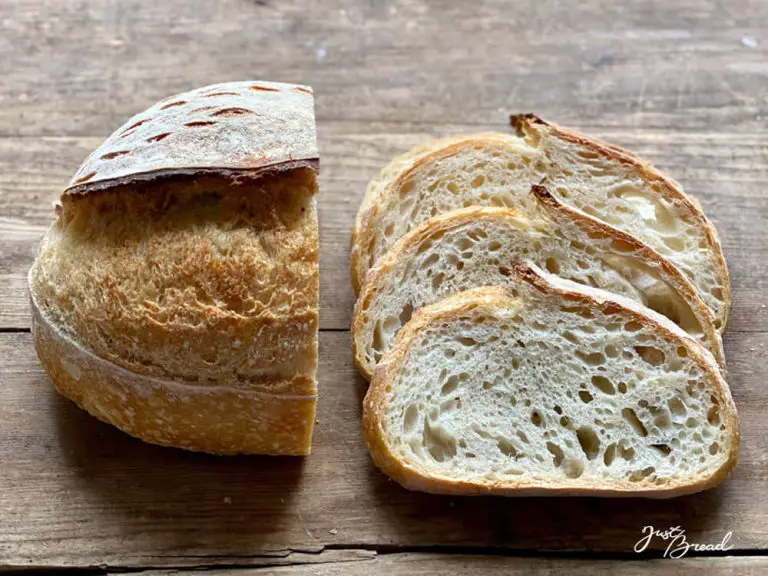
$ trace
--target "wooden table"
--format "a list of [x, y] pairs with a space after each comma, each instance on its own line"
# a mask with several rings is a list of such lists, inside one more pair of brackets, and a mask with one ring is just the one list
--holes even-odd
[[[274, 0], [1, 0], [0, 5], [0, 568], [171, 569], [217, 568], [221, 573], [348, 574], [514, 574], [768, 574], [768, 367], [768, 231], [768, 3], [763, 0], [693, 0], [646, 2], [526, 0], [427, 1], [330, 0], [298, 2]], [[629, 147], [681, 181], [697, 197], [720, 230], [735, 289], [733, 310], [725, 341], [732, 389], [742, 417], [742, 457], [732, 477], [717, 490], [669, 501], [573, 499], [449, 498], [410, 493], [389, 481], [372, 466], [360, 434], [360, 405], [366, 387], [351, 365], [348, 329], [353, 300], [346, 273], [348, 235], [366, 181], [393, 156], [430, 137], [458, 131], [506, 130], [507, 114], [526, 110]], [[31, 346], [25, 276], [39, 238], [52, 219], [51, 202], [86, 155], [124, 120], [162, 97], [200, 85], [239, 78], [305, 82], [315, 87], [322, 166], [320, 211], [322, 239], [321, 397], [312, 456], [306, 459], [251, 457], [217, 458], [147, 445], [99, 422], [52, 392]], [[661, 559], [665, 543], [657, 539], [644, 557], [632, 551], [644, 526], [684, 528], [690, 542], [715, 543], [732, 531], [728, 553], [692, 552], [683, 560]]]

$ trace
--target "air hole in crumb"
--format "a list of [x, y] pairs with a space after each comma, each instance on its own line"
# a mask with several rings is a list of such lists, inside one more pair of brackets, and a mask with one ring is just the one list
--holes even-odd
[[567, 477], [574, 479], [579, 477], [583, 474], [584, 470], [584, 463], [580, 460], [571, 458], [564, 461], [563, 468]]
[[671, 412], [676, 415], [683, 415], [687, 412], [684, 404], [681, 399], [677, 398], [673, 398], [668, 400], [667, 404]]
[[559, 274], [560, 268], [559, 261], [554, 257], [550, 257], [545, 260], [545, 267], [547, 271], [553, 274]]
[[443, 385], [441, 389], [441, 395], [445, 396], [451, 394], [457, 390], [459, 385], [459, 378], [455, 375], [451, 375], [446, 381]]
[[493, 240], [495, 241], [491, 241], [488, 245], [488, 251], [492, 251], [491, 252], [499, 250], [501, 247], [501, 243], [497, 241]]
[[709, 452], [711, 455], [715, 455], [718, 453], [719, 449], [719, 445], [716, 441], [709, 446]]
[[484, 390], [488, 390], [491, 389], [494, 385], [492, 382], [488, 381], [484, 381], [482, 386]]
[[713, 406], [709, 408], [707, 415], [707, 420], [710, 425], [718, 425], [720, 422], [719, 410], [717, 406]]
[[627, 384], [624, 382], [619, 382], [618, 387], [618, 391], [623, 394], [625, 394], [627, 391]]
[[497, 447], [505, 456], [510, 457], [517, 457], [517, 451], [514, 445], [509, 440], [502, 438], [497, 441]]
[[635, 456], [635, 452], [634, 448], [629, 445], [626, 441], [622, 439], [619, 442], [618, 448], [620, 457], [626, 461], [630, 462], [634, 460]]
[[643, 328], [643, 326], [641, 322], [637, 321], [631, 321], [626, 323], [624, 327], [627, 331], [631, 332], [635, 332]]
[[575, 355], [580, 359], [587, 364], [592, 366], [596, 366], [601, 365], [605, 363], [605, 358], [604, 354], [600, 352], [596, 352], [588, 354], [583, 353], [579, 350], [575, 350]]
[[589, 392], [585, 390], [581, 390], [578, 394], [581, 401], [585, 403], [589, 403], [593, 401], [593, 397]]
[[217, 123], [214, 121], [193, 121], [183, 124], [187, 127], [203, 127], [213, 125]]
[[547, 442], [546, 445], [548, 451], [552, 454], [553, 458], [553, 463], [556, 467], [560, 467], [564, 458], [564, 454], [561, 448], [557, 445], [551, 442]]
[[629, 481], [636, 482], [640, 481], [651, 475], [655, 471], [655, 467], [646, 467], [646, 468], [632, 472], [629, 477]]
[[560, 415], [563, 413], [562, 409], [559, 405], [555, 405], [554, 407], [554, 411], [558, 414]]
[[615, 394], [615, 389], [613, 384], [608, 378], [598, 375], [594, 375], [591, 379], [592, 384], [600, 391], [605, 394], [611, 395]]
[[582, 449], [589, 460], [595, 459], [599, 453], [600, 449], [600, 441], [598, 436], [592, 428], [584, 426], [586, 427], [580, 427], [577, 431], [577, 438]]
[[623, 408], [622, 411], [622, 416], [627, 423], [628, 423], [635, 433], [642, 437], [647, 437], [647, 430], [643, 424], [638, 417], [635, 411], [631, 408]]
[[616, 358], [619, 354], [619, 350], [614, 345], [610, 344], [609, 344], [604, 347], [605, 355], [611, 358]]
[[402, 327], [411, 319], [413, 312], [413, 306], [408, 302], [402, 309], [399, 315], [399, 321]]
[[668, 456], [671, 452], [672, 450], [670, 446], [666, 444], [651, 444], [651, 447], [655, 449], [661, 453], [665, 456]]
[[661, 366], [666, 360], [665, 352], [660, 349], [652, 346], [635, 346], [634, 349], [638, 356], [647, 363], [655, 367]]
[[616, 444], [611, 442], [606, 448], [603, 457], [603, 461], [606, 466], [610, 466], [615, 459], [616, 449]]
[[540, 427], [542, 426], [542, 422], [543, 420], [541, 415], [538, 410], [534, 410], [531, 414], [531, 421], [535, 426]]
[[394, 223], [388, 223], [384, 230], [384, 234], [387, 238], [391, 237], [394, 232]]
[[418, 410], [417, 406], [412, 404], [408, 406], [406, 410], [404, 415], [403, 426], [404, 431], [407, 433], [411, 432], [414, 428], [417, 422], [418, 418]]

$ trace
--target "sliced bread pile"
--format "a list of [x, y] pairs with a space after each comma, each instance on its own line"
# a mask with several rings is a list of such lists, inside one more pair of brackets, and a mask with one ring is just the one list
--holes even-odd
[[513, 133], [454, 136], [429, 143], [394, 159], [370, 184], [356, 218], [351, 245], [350, 273], [357, 296], [352, 325], [353, 358], [361, 374], [372, 382], [363, 407], [366, 438], [376, 464], [404, 486], [424, 491], [457, 493], [634, 495], [664, 498], [703, 489], [722, 481], [735, 462], [738, 451], [738, 418], [727, 386], [721, 337], [730, 304], [729, 277], [716, 231], [697, 203], [674, 182], [629, 153], [528, 115], [512, 117]]

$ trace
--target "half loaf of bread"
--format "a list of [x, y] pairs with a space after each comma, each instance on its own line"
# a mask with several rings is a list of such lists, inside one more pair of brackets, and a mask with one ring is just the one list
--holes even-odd
[[315, 200], [318, 159], [311, 88], [303, 86], [262, 82], [239, 82], [209, 86], [169, 98], [130, 119], [89, 156], [61, 197], [55, 221], [43, 239], [29, 277], [35, 347], [55, 388], [98, 418], [149, 442], [214, 453], [309, 454], [316, 403], [318, 303], [318, 227]]
[[739, 440], [738, 418], [729, 390], [711, 354], [672, 322], [630, 300], [546, 274], [532, 265], [517, 264], [508, 287], [482, 287], [457, 294], [419, 311], [398, 335], [396, 343], [378, 365], [364, 403], [364, 431], [373, 460], [382, 470], [407, 488], [438, 493], [520, 495], [575, 495], [669, 497], [702, 490], [723, 481], [737, 459]]
[[352, 324], [353, 358], [363, 376], [370, 379], [376, 363], [394, 343], [395, 336], [416, 310], [452, 294], [476, 287], [503, 284], [508, 281], [513, 261], [529, 260], [564, 278], [623, 295], [666, 316], [697, 339], [712, 352], [720, 365], [724, 364], [722, 341], [713, 323], [711, 312], [687, 278], [673, 265], [636, 239], [579, 211], [562, 204], [542, 186], [534, 186], [532, 192], [540, 209], [525, 217], [508, 208], [472, 207], [457, 210], [429, 219], [400, 238], [369, 272], [355, 307]]
[[729, 278], [717, 233], [696, 202], [682, 191], [680, 186], [644, 162], [618, 148], [560, 128], [531, 115], [512, 117], [516, 134], [489, 133], [448, 137], [417, 148], [393, 160], [369, 185], [355, 221], [351, 243], [350, 268], [352, 283], [356, 293], [361, 289], [367, 272], [400, 237], [429, 218], [455, 209], [473, 205], [507, 207], [524, 213], [531, 208], [529, 191], [532, 185], [544, 182], [563, 201], [639, 239], [675, 264], [691, 281], [714, 314], [716, 327], [722, 331], [726, 323], [730, 300]]

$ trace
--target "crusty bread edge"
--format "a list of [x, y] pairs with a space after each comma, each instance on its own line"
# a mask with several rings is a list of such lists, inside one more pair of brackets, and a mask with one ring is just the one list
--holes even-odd
[[376, 198], [366, 213], [361, 216], [355, 223], [350, 240], [350, 260], [349, 265], [351, 282], [355, 296], [359, 295], [369, 270], [364, 261], [368, 255], [366, 247], [371, 240], [374, 233], [373, 223], [381, 207], [381, 199], [388, 195], [389, 191], [397, 188], [408, 180], [412, 174], [427, 162], [442, 159], [453, 155], [459, 150], [477, 143], [484, 143], [490, 140], [504, 140], [503, 134], [491, 133], [468, 134], [468, 135], [439, 148], [424, 146], [422, 152], [411, 165], [391, 176], [390, 180], [383, 182], [377, 182], [380, 189]]
[[[302, 456], [310, 454], [315, 415], [317, 394], [286, 394], [272, 393], [265, 389], [244, 390], [219, 386], [205, 386], [137, 374], [95, 355], [66, 335], [38, 304], [29, 281], [33, 342], [44, 369], [57, 392], [72, 400], [93, 416], [133, 436], [149, 443], [220, 455], [244, 454], [289, 455]], [[228, 403], [247, 408], [249, 401], [259, 402], [261, 407], [271, 406], [277, 417], [270, 432], [279, 434], [278, 428], [288, 430], [287, 439], [277, 441], [265, 437], [255, 442], [242, 437], [226, 438], [227, 422], [220, 420], [214, 428], [204, 429], [195, 425], [195, 413], [219, 410]], [[155, 402], [152, 397], [158, 393], [176, 399], [186, 412], [173, 415], [189, 427], [181, 432], [171, 432], [163, 426], [169, 407], [163, 401]], [[123, 419], [128, 412], [140, 412], [143, 418], [152, 419], [156, 427], [148, 429], [133, 425]], [[116, 398], [120, 399], [119, 406], [111, 406]]]
[[678, 292], [689, 305], [701, 325], [710, 344], [710, 349], [725, 377], [726, 371], [726, 360], [720, 331], [714, 326], [714, 313], [707, 305], [696, 288], [678, 267], [654, 249], [633, 236], [558, 200], [544, 185], [534, 185], [531, 190], [538, 203], [554, 216], [564, 215], [589, 234], [592, 233], [604, 236], [611, 236], [629, 246], [633, 251], [632, 255], [652, 264], [661, 272], [662, 279], [670, 283], [671, 287]]
[[364, 284], [356, 300], [352, 317], [351, 328], [351, 336], [353, 360], [356, 367], [360, 373], [366, 380], [370, 381], [373, 375], [371, 368], [364, 360], [364, 347], [357, 337], [364, 323], [362, 317], [364, 304], [378, 293], [380, 281], [389, 271], [402, 254], [407, 252], [411, 247], [420, 243], [434, 234], [451, 227], [458, 218], [462, 220], [472, 217], [503, 212], [512, 217], [519, 214], [511, 209], [492, 207], [470, 206], [441, 214], [425, 221], [398, 239], [367, 273]]
[[579, 485], [572, 481], [563, 482], [564, 486], [521, 486], [519, 481], [501, 482], [486, 484], [428, 476], [401, 462], [391, 451], [383, 438], [381, 427], [381, 415], [390, 376], [402, 365], [408, 354], [410, 345], [422, 329], [434, 320], [452, 316], [507, 295], [506, 287], [499, 286], [475, 288], [450, 297], [418, 311], [397, 336], [395, 345], [376, 367], [372, 381], [363, 403], [363, 424], [364, 436], [374, 462], [382, 471], [406, 488], [432, 493], [464, 495], [543, 496], [578, 496], [669, 498], [697, 492], [713, 487], [724, 481], [737, 462], [739, 451], [739, 425], [737, 411], [728, 387], [711, 355], [705, 349], [669, 320], [649, 310], [646, 312], [632, 301], [601, 290], [583, 286], [546, 274], [529, 264], [516, 264], [514, 268], [519, 280], [532, 285], [541, 292], [603, 308], [622, 309], [639, 322], [657, 331], [666, 338], [680, 338], [683, 344], [714, 382], [725, 425], [731, 439], [730, 452], [724, 464], [710, 476], [691, 483], [680, 482], [638, 489], [638, 484], [623, 480], [617, 488]]
[[637, 168], [643, 178], [660, 185], [663, 197], [670, 200], [677, 206], [682, 208], [703, 228], [708, 244], [708, 249], [716, 255], [716, 270], [722, 281], [724, 301], [723, 313], [719, 330], [722, 334], [726, 326], [731, 306], [731, 289], [729, 273], [717, 230], [704, 213], [698, 201], [692, 196], [685, 193], [679, 183], [664, 174], [647, 162], [639, 158], [630, 152], [618, 146], [604, 142], [564, 128], [543, 119], [533, 114], [528, 113], [510, 115], [510, 124], [518, 134], [524, 133], [525, 129], [536, 130], [537, 126], [546, 128], [556, 137], [574, 144], [580, 145], [620, 162]]
[[[587, 232], [615, 238], [631, 247], [635, 256], [647, 261], [655, 266], [662, 279], [670, 284], [691, 308], [705, 333], [713, 354], [721, 370], [725, 371], [725, 357], [721, 338], [712, 321], [712, 314], [697, 291], [679, 269], [657, 252], [634, 237], [559, 201], [544, 187], [544, 186], [533, 185], [532, 192], [541, 206], [551, 215], [571, 219], [574, 224]], [[371, 299], [378, 291], [381, 279], [388, 273], [396, 261], [413, 246], [418, 244], [434, 234], [451, 226], [459, 219], [464, 220], [472, 215], [479, 216], [504, 212], [511, 217], [519, 214], [515, 210], [502, 208], [473, 206], [448, 212], [429, 219], [399, 238], [368, 272], [355, 304], [351, 325], [351, 338], [353, 362], [362, 376], [370, 381], [374, 372], [364, 358], [364, 346], [358, 336], [364, 323], [362, 318], [365, 302]]]

